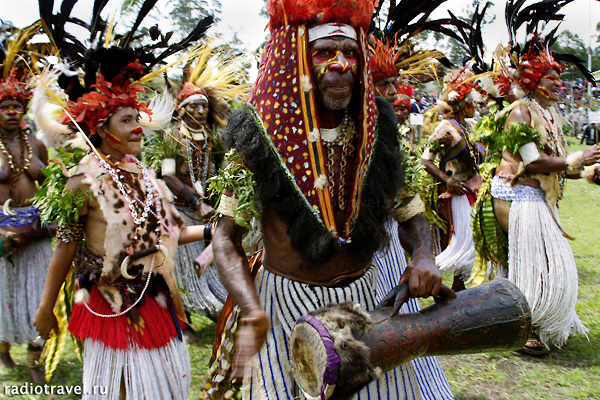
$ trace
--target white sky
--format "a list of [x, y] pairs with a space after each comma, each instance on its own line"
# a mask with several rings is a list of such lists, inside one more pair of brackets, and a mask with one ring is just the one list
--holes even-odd
[[[221, 21], [209, 31], [209, 35], [218, 32], [223, 34], [225, 40], [232, 38], [235, 32], [241, 41], [247, 45], [249, 51], [253, 51], [261, 44], [266, 36], [265, 27], [268, 21], [259, 15], [261, 8], [264, 4], [264, 0], [221, 0], [222, 8]], [[593, 0], [576, 0], [562, 9], [566, 17], [561, 26], [561, 30], [566, 29], [578, 34], [587, 44], [591, 35], [596, 35], [596, 25], [600, 20], [600, 2]], [[9, 7], [3, 6], [0, 13], [0, 18], [13, 22], [16, 27], [23, 27], [34, 22], [39, 17], [38, 4], [37, 0], [17, 0], [18, 6]], [[496, 14], [496, 20], [492, 25], [486, 26], [483, 38], [488, 48], [495, 48], [501, 39], [505, 44], [508, 38], [507, 31], [504, 25], [504, 1], [495, 0], [495, 5], [488, 11], [488, 15]], [[448, 0], [440, 6], [433, 16], [437, 18], [446, 17], [448, 8], [457, 16], [463, 15], [462, 11], [472, 0]], [[79, 0], [75, 7], [74, 14], [88, 23], [91, 13], [93, 0]], [[117, 0], [110, 0], [104, 11], [114, 9]], [[592, 36], [592, 47], [597, 47], [596, 37]], [[163, 6], [169, 0], [160, 0], [158, 4]], [[164, 32], [168, 30], [162, 22], [160, 26]], [[58, 8], [60, 1], [56, 0], [54, 7]], [[0, 0], [5, 4], [11, 0]]]

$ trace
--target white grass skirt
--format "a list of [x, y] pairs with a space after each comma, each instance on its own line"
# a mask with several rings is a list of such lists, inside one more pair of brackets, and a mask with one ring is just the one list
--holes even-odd
[[124, 381], [127, 399], [136, 400], [187, 400], [191, 383], [191, 368], [189, 355], [186, 343], [174, 337], [166, 346], [154, 349], [136, 348], [130, 348], [126, 350], [109, 348], [101, 342], [90, 339], [85, 340], [83, 380], [83, 400], [119, 400], [122, 379]]
[[452, 218], [454, 228], [454, 232], [446, 249], [436, 256], [435, 261], [440, 271], [444, 272], [453, 273], [465, 281], [470, 277], [475, 259], [475, 249], [473, 240], [471, 211], [472, 207], [466, 195], [462, 196], [455, 196], [451, 198]]
[[516, 284], [526, 297], [532, 311], [532, 323], [542, 342], [559, 346], [565, 343], [571, 334], [587, 333], [587, 329], [578, 318], [575, 308], [578, 294], [578, 278], [577, 269], [572, 249], [553, 218], [547, 204], [543, 201], [513, 201], [510, 209], [509, 220], [509, 266], [508, 279]]

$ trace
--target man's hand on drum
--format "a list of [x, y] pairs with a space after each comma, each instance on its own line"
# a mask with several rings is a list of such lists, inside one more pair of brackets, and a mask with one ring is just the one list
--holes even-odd
[[419, 297], [437, 296], [440, 290], [442, 283], [442, 276], [439, 270], [435, 265], [435, 259], [432, 254], [430, 255], [415, 255], [412, 260], [408, 265], [400, 280], [400, 284], [407, 282], [409, 290], [410, 296], [414, 298]]
[[233, 379], [243, 379], [244, 371], [245, 366], [260, 349], [266, 340], [269, 324], [268, 318], [265, 312], [259, 309], [252, 312], [247, 316], [241, 318], [240, 323], [241, 326], [238, 331], [236, 341], [236, 357], [234, 361]]

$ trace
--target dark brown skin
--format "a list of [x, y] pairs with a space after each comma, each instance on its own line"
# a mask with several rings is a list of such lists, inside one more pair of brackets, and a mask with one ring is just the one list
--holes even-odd
[[[560, 80], [556, 80], [559, 76], [558, 72], [554, 70], [549, 70], [546, 74], [550, 79], [543, 78], [534, 92], [534, 98], [543, 108], [547, 108], [560, 99], [561, 84]], [[526, 172], [531, 173], [544, 173], [565, 171], [568, 167], [566, 157], [552, 157], [541, 154], [538, 159], [528, 164], [525, 168]], [[508, 152], [504, 152], [502, 161], [495, 174], [517, 174], [518, 166], [522, 160], [519, 154], [513, 154]], [[528, 109], [524, 104], [512, 110], [505, 124], [506, 128], [515, 123], [523, 122], [530, 126], [531, 122], [531, 116]], [[583, 151], [584, 166], [592, 165], [600, 161], [600, 149], [595, 145]], [[567, 176], [575, 179], [580, 176]]]
[[[236, 226], [231, 218], [225, 217], [219, 221], [213, 240], [214, 253], [222, 282], [241, 309], [242, 315], [241, 324], [237, 339], [237, 357], [235, 364], [234, 376], [240, 378], [243, 374], [244, 366], [265, 342], [269, 324], [268, 318], [261, 306], [248, 267], [248, 263], [241, 244], [243, 229]], [[361, 276], [370, 265], [370, 261], [362, 264], [359, 257], [344, 246], [339, 254], [323, 265], [312, 265], [291, 247], [286, 225], [275, 212], [275, 203], [264, 206], [262, 218], [262, 228], [264, 244], [263, 266], [268, 270], [297, 281], [326, 286], [332, 286], [344, 279]], [[345, 108], [350, 103], [358, 69], [358, 45], [356, 41], [341, 36], [316, 40], [311, 45], [313, 77], [316, 84], [316, 95], [318, 102], [319, 123], [322, 128], [335, 128], [342, 120]], [[409, 268], [403, 278], [416, 288], [415, 293], [431, 294], [426, 291], [436, 289], [426, 278], [430, 273], [417, 268]], [[341, 149], [336, 149], [334, 156], [335, 173], [333, 182], [336, 188], [339, 184], [339, 164]], [[336, 222], [341, 226], [345, 218], [345, 213], [337, 208], [335, 215]], [[413, 249], [418, 259], [422, 258], [421, 247], [417, 246]], [[346, 171], [353, 171], [353, 164], [349, 163]], [[347, 188], [350, 183], [351, 174], [347, 174]], [[412, 278], [412, 274], [419, 275], [418, 279]]]
[[[7, 155], [0, 153], [0, 203], [4, 203], [7, 199], [12, 199], [11, 207], [26, 206], [28, 201], [32, 198], [37, 191], [36, 182], [41, 183], [45, 177], [42, 172], [48, 161], [47, 151], [44, 145], [32, 135], [28, 134], [27, 137], [33, 151], [29, 168], [22, 173], [14, 189], [10, 184], [10, 178], [12, 174]], [[13, 157], [13, 162], [20, 166], [22, 154], [20, 138], [22, 133], [20, 127], [23, 119], [24, 113], [15, 111], [17, 106], [24, 107], [20, 101], [8, 99], [0, 102], [0, 107], [7, 106], [6, 111], [0, 113], [0, 134], [4, 136], [4, 140]]]
[[[549, 70], [545, 76], [551, 79], [547, 79], [543, 78], [534, 92], [533, 97], [542, 107], [546, 109], [554, 103], [560, 100], [561, 82], [558, 80], [559, 74], [556, 70]], [[566, 157], [554, 157], [545, 155], [540, 152], [540, 157], [524, 167], [527, 173], [544, 173], [559, 172], [567, 170], [568, 166]], [[496, 168], [496, 175], [515, 175], [522, 159], [519, 153], [514, 154], [505, 150], [501, 164]], [[520, 105], [511, 111], [504, 126], [507, 128], [513, 124], [521, 122], [531, 126], [531, 115], [526, 105]], [[502, 228], [508, 232], [508, 223], [510, 208], [510, 203], [499, 199], [494, 199], [494, 212]], [[593, 165], [600, 162], [600, 149], [595, 145], [583, 151], [583, 160], [585, 166]], [[574, 179], [580, 179], [580, 174], [567, 175], [567, 178]]]

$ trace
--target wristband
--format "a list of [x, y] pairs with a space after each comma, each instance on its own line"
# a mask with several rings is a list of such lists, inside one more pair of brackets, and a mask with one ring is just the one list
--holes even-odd
[[191, 207], [196, 208], [199, 202], [201, 201], [199, 196], [196, 194], [194, 194], [190, 200], [188, 202]]
[[211, 240], [212, 238], [212, 224], [210, 223], [208, 223], [204, 225], [204, 240]]

